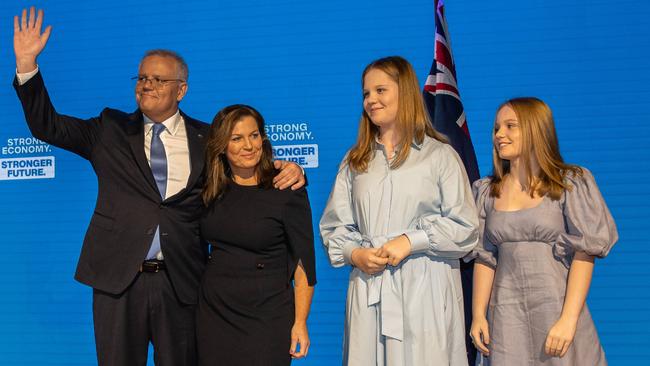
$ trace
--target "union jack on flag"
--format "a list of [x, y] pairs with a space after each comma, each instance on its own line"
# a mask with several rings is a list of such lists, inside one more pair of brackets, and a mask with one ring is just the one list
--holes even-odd
[[443, 0], [437, 0], [435, 4], [435, 38], [434, 59], [424, 87], [424, 97], [431, 119], [436, 130], [447, 136], [451, 145], [461, 157], [471, 183], [480, 178], [477, 162], [457, 84], [457, 78], [454, 61], [451, 50], [450, 39], [444, 13], [444, 5]]

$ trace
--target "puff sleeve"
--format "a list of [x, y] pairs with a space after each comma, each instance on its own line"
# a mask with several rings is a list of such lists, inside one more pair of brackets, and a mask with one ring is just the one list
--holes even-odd
[[572, 187], [564, 193], [561, 199], [566, 232], [559, 235], [553, 248], [554, 254], [566, 267], [570, 267], [575, 252], [578, 251], [602, 258], [606, 256], [618, 239], [618, 232], [612, 216], [597, 186], [594, 178], [590, 171], [583, 168], [583, 176], [570, 175], [565, 178]]
[[496, 268], [498, 260], [498, 248], [489, 239], [485, 232], [486, 219], [488, 210], [486, 206], [491, 198], [489, 197], [491, 178], [482, 178], [482, 179], [475, 181], [472, 186], [475, 201], [477, 206], [479, 219], [479, 243], [470, 254], [469, 254], [463, 259], [467, 262], [474, 259], [492, 268]]

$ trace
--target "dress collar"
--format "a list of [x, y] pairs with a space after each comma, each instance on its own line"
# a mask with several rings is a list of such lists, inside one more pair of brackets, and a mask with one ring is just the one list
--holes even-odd
[[[410, 147], [420, 151], [425, 142], [426, 136], [423, 138], [422, 142], [418, 143], [414, 138], [411, 142]], [[374, 140], [375, 144], [375, 148], [379, 149], [383, 148], [384, 145], [380, 142], [378, 134], [376, 134]], [[399, 147], [396, 147], [395, 152], [396, 153], [400, 152], [399, 151]]]

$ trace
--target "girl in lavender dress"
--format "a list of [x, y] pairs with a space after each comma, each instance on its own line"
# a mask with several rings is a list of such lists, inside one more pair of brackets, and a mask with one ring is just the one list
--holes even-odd
[[474, 272], [472, 337], [477, 348], [492, 365], [583, 365], [594, 366], [607, 364], [591, 315], [585, 303], [592, 275], [595, 257], [605, 257], [618, 238], [614, 222], [592, 175], [587, 169], [564, 163], [559, 151], [551, 109], [538, 98], [516, 98], [506, 102], [498, 109], [493, 132], [493, 175], [475, 182], [474, 189], [480, 220], [480, 243], [471, 255], [477, 258]]

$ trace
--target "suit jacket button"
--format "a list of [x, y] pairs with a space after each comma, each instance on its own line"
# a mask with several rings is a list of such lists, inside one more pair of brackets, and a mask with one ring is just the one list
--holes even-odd
[[264, 269], [264, 266], [266, 266], [262, 263], [258, 263], [257, 265], [257, 269]]

